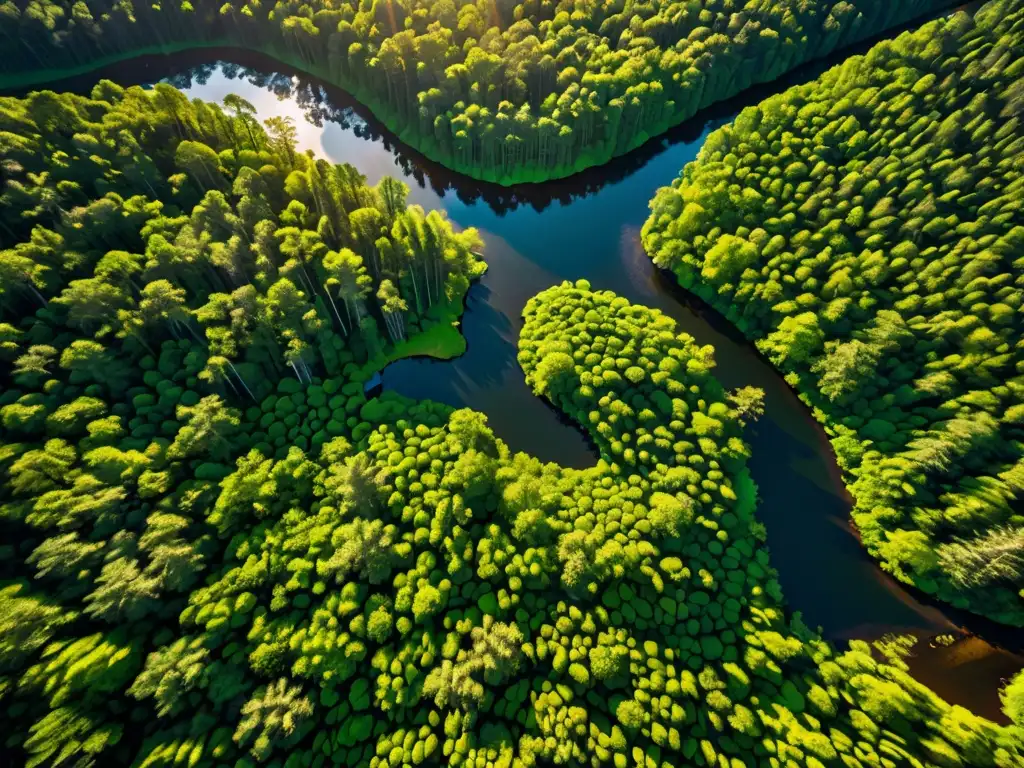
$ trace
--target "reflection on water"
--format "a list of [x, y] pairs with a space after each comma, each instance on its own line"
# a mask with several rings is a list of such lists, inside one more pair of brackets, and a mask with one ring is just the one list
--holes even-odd
[[[477, 226], [485, 240], [489, 272], [470, 292], [463, 328], [468, 344], [467, 353], [455, 361], [403, 360], [384, 370], [384, 386], [414, 398], [428, 398], [485, 412], [493, 428], [511, 447], [566, 466], [591, 466], [595, 455], [582, 433], [527, 388], [515, 358], [523, 305], [532, 295], [561, 280], [588, 279], [595, 289], [611, 289], [633, 301], [663, 310], [699, 343], [715, 346], [719, 377], [728, 388], [752, 384], [766, 390], [766, 416], [751, 430], [752, 470], [763, 499], [758, 513], [766, 525], [774, 563], [789, 604], [832, 639], [877, 638], [889, 632], [909, 632], [925, 638], [957, 627], [947, 612], [925, 603], [880, 572], [861, 547], [849, 522], [850, 503], [825, 435], [785, 383], [728, 322], [686, 294], [651, 265], [638, 240], [650, 197], [697, 155], [709, 132], [731, 119], [737, 107], [687, 125], [602, 172], [560, 182], [507, 189], [463, 179], [418, 157], [418, 163], [350, 105], [330, 109], [311, 95], [318, 89], [292, 84], [303, 98], [283, 101], [257, 84], [230, 80], [223, 71], [204, 73], [206, 85], [192, 85], [192, 94], [216, 99], [245, 84], [244, 95], [266, 114], [304, 112], [324, 121], [322, 130], [307, 122], [300, 133], [305, 145], [338, 162], [351, 162], [374, 183], [386, 173], [404, 178], [411, 188], [410, 200], [430, 208], [443, 208], [460, 227]], [[943, 695], [991, 716], [998, 715], [997, 682], [1021, 666], [1020, 659], [976, 639], [965, 640], [975, 652], [952, 666], [949, 648], [930, 649], [925, 639], [911, 663], [917, 675]]]
[[[587, 278], [595, 289], [611, 289], [632, 301], [662, 310], [677, 321], [679, 329], [716, 348], [717, 374], [727, 387], [754, 385], [766, 390], [765, 417], [750, 429], [751, 470], [760, 490], [759, 518], [766, 524], [773, 563], [790, 606], [831, 639], [876, 639], [889, 632], [909, 632], [924, 638], [951, 631], [961, 639], [952, 646], [931, 648], [923, 641], [911, 666], [917, 676], [945, 697], [989, 716], [998, 717], [998, 683], [1024, 665], [1023, 659], [956, 630], [962, 625], [1017, 649], [1022, 639], [988, 623], [930, 603], [886, 577], [866, 555], [849, 523], [850, 502], [825, 435], [781, 378], [733, 326], [653, 268], [639, 243], [639, 231], [647, 213], [647, 201], [698, 153], [709, 132], [730, 119], [744, 104], [732, 101], [607, 166], [559, 182], [504, 188], [454, 175], [403, 146], [341, 91], [293, 74], [268, 74], [282, 69], [259, 56], [233, 51], [227, 53], [237, 64], [196, 64], [193, 54], [136, 61], [103, 75], [120, 81], [146, 83], [165, 76], [194, 97], [218, 101], [233, 92], [253, 103], [261, 119], [274, 115], [294, 117], [300, 145], [337, 162], [350, 162], [374, 184], [385, 174], [403, 178], [410, 187], [409, 202], [446, 210], [456, 225], [480, 229], [490, 271], [470, 291], [462, 328], [469, 344], [466, 354], [450, 363], [411, 358], [389, 366], [383, 373], [384, 386], [414, 398], [428, 398], [485, 412], [493, 429], [510, 447], [565, 466], [591, 466], [595, 455], [582, 433], [527, 388], [515, 357], [523, 305], [532, 295], [561, 280]], [[61, 86], [89, 90], [99, 74]], [[745, 96], [753, 104], [766, 94], [763, 87]]]

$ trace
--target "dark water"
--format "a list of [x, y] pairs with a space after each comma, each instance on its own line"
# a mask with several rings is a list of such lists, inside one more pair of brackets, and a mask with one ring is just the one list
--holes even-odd
[[[397, 362], [383, 372], [384, 387], [414, 398], [426, 398], [485, 412], [493, 429], [510, 447], [565, 466], [588, 467], [596, 459], [581, 432], [528, 390], [515, 358], [523, 306], [532, 295], [564, 279], [587, 278], [595, 289], [610, 289], [634, 302], [660, 309], [677, 321], [679, 330], [716, 349], [717, 375], [727, 387], [754, 385], [766, 390], [766, 415], [748, 432], [753, 451], [751, 470], [760, 490], [759, 517], [766, 526], [772, 559], [789, 605], [832, 640], [876, 639], [889, 632], [912, 633], [923, 639], [911, 664], [915, 674], [945, 698], [1000, 720], [997, 691], [1001, 683], [1024, 665], [1024, 659], [1004, 647], [1019, 651], [1022, 641], [1014, 632], [934, 604], [884, 575], [860, 547], [849, 520], [850, 503], [825, 434], [773, 368], [725, 320], [656, 271], [639, 244], [639, 231], [648, 213], [647, 201], [697, 155], [709, 132], [732, 119], [738, 111], [786, 85], [757, 89], [706, 113], [612, 164], [557, 182], [506, 189], [456, 176], [401, 145], [340, 90], [281, 71], [281, 66], [253, 54], [232, 51], [219, 54], [248, 66], [208, 64], [211, 51], [172, 57], [151, 57], [50, 87], [86, 91], [102, 76], [126, 84], [168, 79], [195, 97], [216, 101], [233, 92], [254, 103], [261, 119], [274, 115], [295, 117], [301, 145], [333, 161], [353, 163], [374, 184], [385, 174], [404, 179], [411, 189], [409, 201], [445, 211], [459, 227], [478, 227], [484, 239], [489, 272], [470, 290], [462, 328], [469, 344], [465, 355], [449, 363], [416, 358]], [[952, 648], [929, 649], [928, 639], [942, 633], [952, 633], [959, 639]], [[794, 74], [788, 81], [805, 81], [821, 70], [817, 67]]]

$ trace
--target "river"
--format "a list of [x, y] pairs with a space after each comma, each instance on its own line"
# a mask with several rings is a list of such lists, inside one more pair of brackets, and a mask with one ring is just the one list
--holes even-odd
[[[300, 146], [336, 162], [350, 162], [374, 184], [385, 174], [401, 178], [410, 186], [409, 202], [444, 210], [459, 227], [478, 227], [484, 239], [488, 273], [470, 290], [463, 322], [468, 352], [451, 362], [407, 358], [383, 371], [384, 387], [418, 399], [427, 398], [484, 412], [496, 433], [512, 448], [564, 466], [588, 467], [596, 458], [581, 432], [530, 391], [515, 358], [523, 305], [532, 295], [564, 279], [587, 278], [595, 289], [610, 289], [632, 301], [662, 310], [699, 343], [715, 346], [718, 378], [728, 387], [754, 385], [766, 390], [765, 415], [748, 433], [754, 456], [749, 464], [760, 491], [759, 519], [765, 524], [772, 559], [789, 606], [830, 640], [877, 639], [888, 633], [911, 633], [922, 638], [910, 663], [915, 675], [948, 700], [1005, 723], [996, 694], [1001, 683], [1024, 665], [1019, 634], [935, 603], [886, 576], [862, 549], [850, 522], [850, 502], [824, 432], [778, 374], [730, 324], [655, 269], [640, 247], [639, 231], [647, 215], [647, 201], [697, 155], [709, 132], [732, 119], [739, 110], [792, 82], [806, 81], [821, 69], [807, 66], [773, 86], [757, 88], [700, 116], [613, 163], [558, 182], [509, 188], [474, 181], [449, 172], [405, 147], [340, 90], [285, 70], [265, 57], [239, 51], [220, 52], [233, 64], [210, 64], [215, 52], [203, 51], [166, 57], [148, 57], [50, 86], [55, 89], [87, 91], [103, 76], [125, 85], [167, 79], [194, 97], [216, 101], [233, 92], [253, 103], [261, 120], [274, 115], [294, 117]], [[929, 643], [932, 638], [949, 632], [957, 639], [951, 646]]]

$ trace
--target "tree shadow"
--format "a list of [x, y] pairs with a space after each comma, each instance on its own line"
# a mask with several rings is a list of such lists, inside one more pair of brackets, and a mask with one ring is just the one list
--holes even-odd
[[594, 466], [598, 457], [596, 447], [582, 428], [546, 400], [535, 395], [526, 383], [516, 358], [519, 328], [503, 313], [490, 303], [491, 289], [485, 283], [471, 287], [463, 320], [463, 332], [467, 340], [467, 351], [460, 357], [447, 361], [422, 357], [399, 360], [386, 367], [382, 373], [384, 388], [414, 399], [430, 399], [460, 408], [465, 407], [485, 413], [495, 434], [512, 450], [525, 452], [545, 462], [555, 462], [564, 467], [581, 469]]

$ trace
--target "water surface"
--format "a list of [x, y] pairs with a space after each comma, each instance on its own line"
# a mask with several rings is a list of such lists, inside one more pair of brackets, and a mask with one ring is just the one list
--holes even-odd
[[[254, 104], [261, 120], [276, 114], [295, 118], [299, 145], [335, 162], [350, 162], [374, 184], [386, 174], [401, 178], [410, 186], [409, 202], [445, 210], [458, 227], [477, 227], [484, 239], [488, 274], [470, 290], [463, 326], [469, 350], [453, 362], [408, 358], [383, 371], [384, 387], [418, 399], [427, 398], [484, 412], [496, 433], [512, 448], [564, 466], [591, 466], [596, 458], [581, 432], [527, 388], [515, 356], [523, 306], [532, 295], [564, 279], [588, 279], [594, 289], [610, 289], [632, 301], [662, 310], [699, 343], [716, 347], [717, 374], [726, 387], [759, 386], [766, 392], [766, 414], [748, 433], [753, 452], [750, 468], [760, 490], [759, 519], [765, 524], [773, 562], [789, 606], [831, 640], [874, 639], [895, 631], [925, 638], [911, 664], [916, 675], [947, 699], [1001, 720], [996, 689], [1024, 664], [1022, 658], [1002, 648], [1020, 649], [1018, 634], [934, 603], [883, 574], [861, 547], [849, 521], [850, 502], [824, 432], [777, 373], [731, 325], [654, 268], [639, 244], [639, 231], [647, 215], [647, 201], [697, 155], [709, 132], [732, 119], [742, 107], [791, 82], [812, 77], [821, 67], [803, 69], [771, 88], [758, 88], [703, 115], [621, 159], [563, 181], [507, 188], [475, 181], [451, 173], [405, 147], [340, 90], [282, 70], [281, 66], [257, 55], [235, 51], [220, 53], [237, 64], [196, 63], [216, 54], [207, 51], [168, 57], [150, 57], [54, 86], [87, 91], [101, 76], [123, 83], [147, 83], [166, 77], [194, 97], [216, 101], [233, 92]], [[928, 648], [928, 639], [940, 633], [954, 633], [959, 641], [950, 648]], [[999, 646], [967, 635], [962, 626]]]

